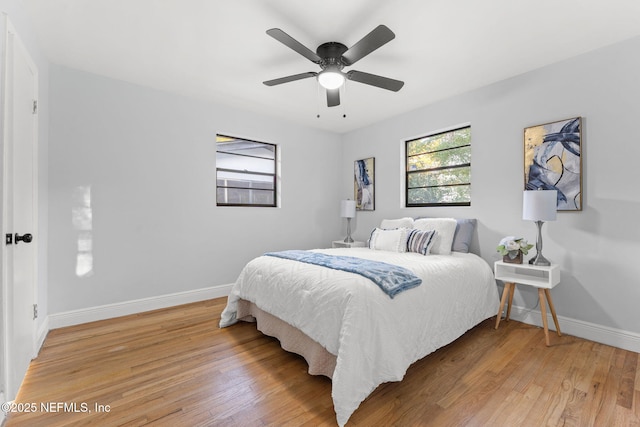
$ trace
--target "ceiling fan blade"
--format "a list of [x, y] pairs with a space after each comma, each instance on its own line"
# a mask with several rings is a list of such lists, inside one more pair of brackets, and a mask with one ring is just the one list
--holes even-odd
[[395, 38], [395, 34], [390, 29], [384, 25], [380, 25], [373, 30], [345, 52], [342, 56], [343, 61], [347, 66], [352, 65], [356, 62], [377, 49]]
[[404, 82], [381, 76], [358, 71], [352, 70], [346, 73], [347, 79], [381, 88], [392, 91], [396, 92], [400, 90], [403, 86]]
[[268, 86], [272, 86], [290, 82], [311, 77], [315, 77], [318, 73], [314, 72], [305, 72], [307, 73], [302, 73], [288, 76], [271, 80], [265, 81], [262, 83]]
[[311, 61], [315, 63], [320, 63], [321, 59], [318, 55], [311, 50], [280, 29], [278, 28], [273, 28], [266, 31], [266, 33], [272, 37]]
[[328, 89], [326, 90], [327, 96], [327, 105], [328, 107], [332, 107], [340, 105], [340, 89], [338, 88], [336, 89]]

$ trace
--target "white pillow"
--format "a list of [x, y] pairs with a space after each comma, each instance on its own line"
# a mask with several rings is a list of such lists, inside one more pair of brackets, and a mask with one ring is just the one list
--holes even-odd
[[409, 229], [413, 228], [414, 220], [410, 217], [404, 217], [406, 218], [394, 219], [383, 219], [380, 226], [381, 229], [392, 229], [405, 228]]
[[406, 252], [407, 248], [407, 240], [409, 229], [401, 228], [391, 230], [387, 230], [376, 228], [372, 231], [369, 243], [370, 249], [398, 252]]
[[451, 254], [452, 245], [457, 223], [456, 219], [450, 218], [422, 218], [414, 221], [414, 228], [421, 230], [436, 230], [435, 240], [431, 249], [431, 254], [438, 254], [447, 255]]

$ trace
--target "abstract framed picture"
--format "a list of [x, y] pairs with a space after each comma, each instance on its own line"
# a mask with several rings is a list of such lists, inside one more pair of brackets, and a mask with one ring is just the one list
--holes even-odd
[[354, 198], [356, 202], [356, 209], [362, 211], [373, 211], [375, 208], [375, 186], [374, 182], [375, 170], [375, 157], [354, 161]]
[[582, 123], [581, 116], [569, 119], [533, 126], [524, 129], [524, 190], [558, 190], [557, 211], [582, 211]]

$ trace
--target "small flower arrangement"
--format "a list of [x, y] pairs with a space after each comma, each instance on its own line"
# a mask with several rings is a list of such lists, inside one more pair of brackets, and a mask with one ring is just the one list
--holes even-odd
[[497, 247], [497, 251], [502, 255], [505, 262], [522, 263], [522, 254], [526, 255], [533, 245], [528, 243], [526, 239], [522, 238], [517, 238], [513, 236], [507, 236], [502, 239]]

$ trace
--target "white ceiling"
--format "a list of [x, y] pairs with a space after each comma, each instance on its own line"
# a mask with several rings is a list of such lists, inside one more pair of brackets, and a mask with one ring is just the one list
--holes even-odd
[[[343, 133], [415, 109], [438, 100], [517, 75], [597, 48], [640, 35], [640, 0], [306, 0], [23, 0], [33, 20], [40, 45], [51, 62], [101, 75], [192, 97], [208, 99], [268, 115], [285, 118], [304, 125]], [[350, 47], [379, 24], [386, 24], [396, 35], [395, 39], [349, 68], [403, 80], [406, 85], [397, 93], [349, 81], [340, 107], [328, 108], [315, 79], [307, 79], [272, 87], [263, 86], [262, 81], [308, 71], [318, 71], [319, 67], [267, 35], [265, 30], [275, 27], [280, 28], [312, 50], [325, 41], [337, 41]]]

